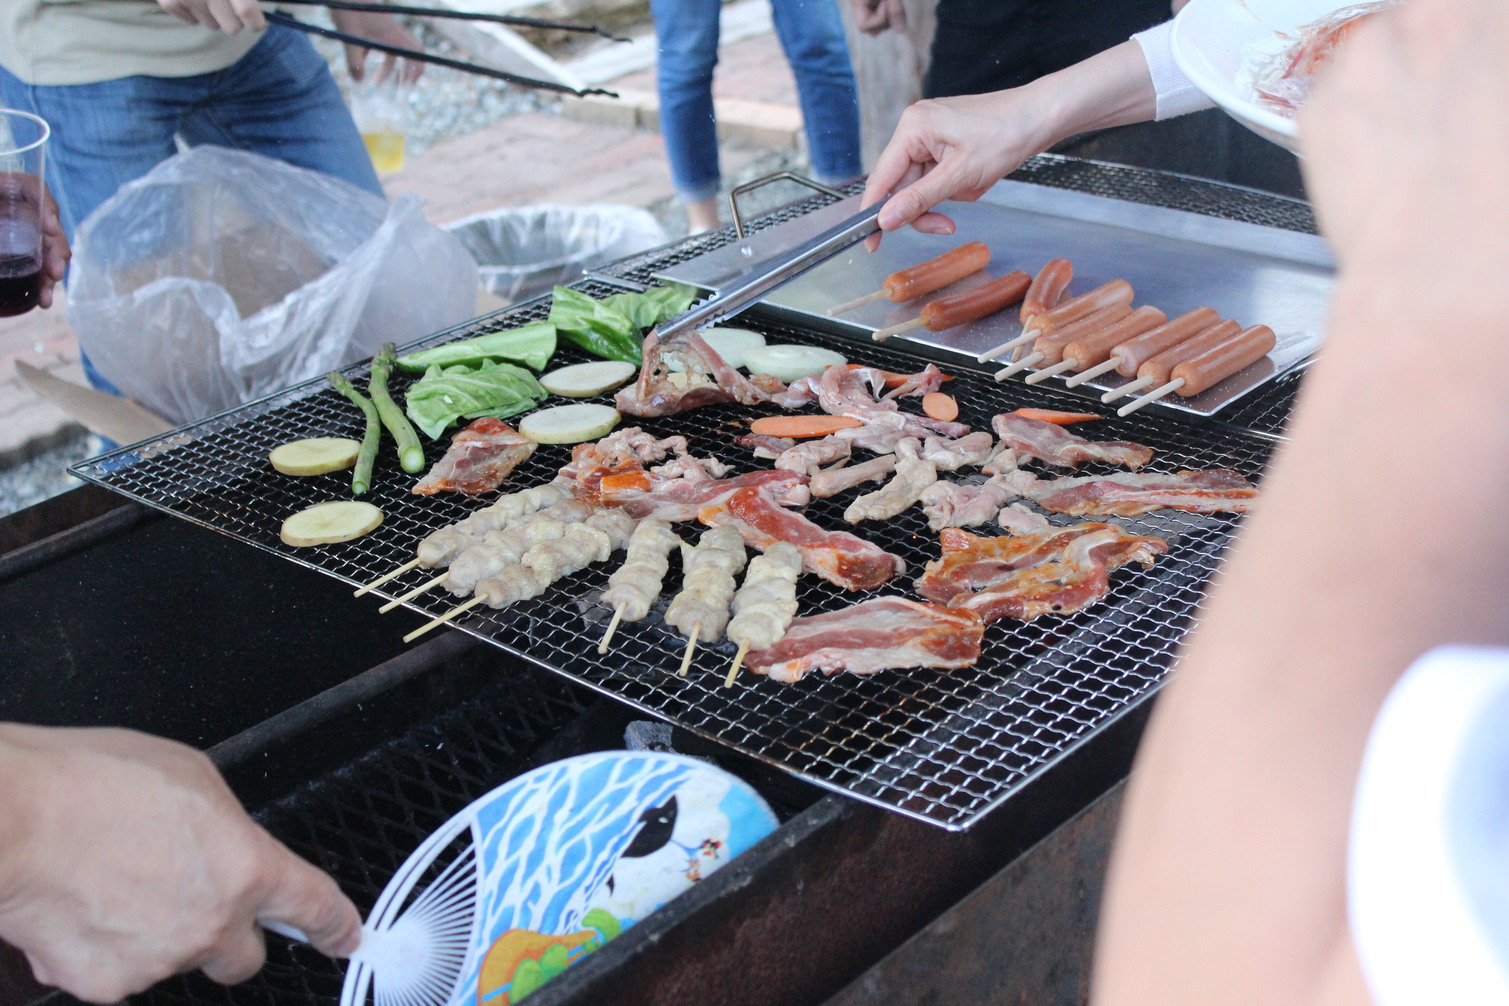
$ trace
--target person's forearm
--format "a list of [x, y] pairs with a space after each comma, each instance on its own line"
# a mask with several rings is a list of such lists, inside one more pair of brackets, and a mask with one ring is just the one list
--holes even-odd
[[[1134, 773], [1109, 885], [1097, 967], [1095, 1006], [1203, 1003], [1304, 1005], [1335, 994], [1335, 975], [1349, 967], [1344, 905], [1345, 847], [1352, 787], [1370, 724], [1389, 687], [1413, 659], [1440, 641], [1505, 642], [1509, 635], [1503, 614], [1509, 591], [1509, 527], [1498, 514], [1509, 493], [1509, 340], [1494, 338], [1486, 360], [1477, 333], [1509, 330], [1509, 299], [1483, 289], [1469, 292], [1386, 257], [1354, 266], [1338, 283], [1332, 329], [1321, 361], [1312, 369], [1291, 431], [1292, 444], [1272, 466], [1259, 511], [1251, 518], [1148, 730]], [[1431, 337], [1429, 360], [1460, 360], [1460, 366], [1424, 362], [1419, 323], [1420, 289], [1431, 289], [1463, 312]]]
[[1061, 71], [1046, 75], [1027, 85], [1043, 111], [1037, 148], [1043, 150], [1064, 139], [1088, 131], [1150, 120], [1155, 116], [1156, 96], [1141, 49], [1135, 41], [1127, 41]]

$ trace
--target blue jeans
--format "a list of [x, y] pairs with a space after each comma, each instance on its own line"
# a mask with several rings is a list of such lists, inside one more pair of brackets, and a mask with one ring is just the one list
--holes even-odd
[[[713, 72], [718, 56], [720, 3], [716, 0], [650, 0], [658, 47], [657, 81], [660, 124], [676, 190], [682, 201], [693, 202], [715, 196], [721, 180], [712, 93]], [[795, 77], [813, 171], [819, 180], [838, 184], [861, 175], [859, 111], [853, 72], [835, 0], [772, 0], [773, 25]]]
[[[123, 185], [140, 177], [176, 152], [175, 134], [190, 145], [213, 144], [249, 151], [341, 178], [379, 196], [385, 196], [360, 135], [326, 63], [301, 32], [274, 24], [243, 58], [222, 71], [184, 77], [133, 76], [90, 84], [58, 86], [29, 86], [0, 66], [0, 98], [6, 105], [41, 116], [53, 128], [46, 159], [47, 182], [58, 204], [65, 233], [72, 244], [78, 226]], [[84, 358], [85, 373], [97, 388], [119, 394]]]

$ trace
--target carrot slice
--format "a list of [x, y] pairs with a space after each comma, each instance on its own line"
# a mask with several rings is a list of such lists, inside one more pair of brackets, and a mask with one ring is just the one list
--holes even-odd
[[[878, 368], [865, 368], [879, 370], [884, 376], [884, 388], [895, 388], [907, 382], [913, 375], [885, 371]], [[866, 365], [855, 363], [848, 363], [849, 369], [860, 369]], [[950, 375], [942, 375], [942, 381], [948, 381], [954, 378]]]
[[1104, 417], [1097, 414], [1065, 412], [1056, 410], [1033, 408], [1018, 408], [1014, 413], [1029, 418], [1060, 425], [1066, 425], [1083, 421], [1096, 420]]
[[600, 493], [609, 494], [631, 490], [648, 490], [650, 486], [649, 476], [643, 472], [631, 472], [622, 474], [606, 475], [600, 481]]
[[860, 420], [846, 416], [820, 415], [781, 415], [763, 417], [753, 421], [750, 426], [752, 433], [785, 438], [805, 438], [826, 436], [839, 430], [863, 425]]
[[923, 396], [922, 403], [922, 410], [927, 416], [940, 421], [952, 421], [958, 418], [959, 410], [958, 403], [952, 396], [939, 392], [932, 392]]

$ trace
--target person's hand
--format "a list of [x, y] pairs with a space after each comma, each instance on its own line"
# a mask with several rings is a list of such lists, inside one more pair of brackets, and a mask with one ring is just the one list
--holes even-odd
[[1471, 303], [1491, 292], [1480, 281], [1481, 271], [1509, 260], [1509, 191], [1504, 184], [1504, 165], [1509, 162], [1509, 123], [1501, 111], [1509, 105], [1509, 67], [1502, 48], [1509, 40], [1509, 5], [1499, 0], [1413, 0], [1362, 25], [1347, 41], [1299, 115], [1299, 133], [1306, 160], [1306, 183], [1322, 226], [1343, 269], [1364, 262], [1414, 276], [1411, 291], [1429, 290], [1433, 302], [1442, 294], [1432, 283], [1458, 284], [1453, 292]]
[[862, 208], [886, 200], [878, 216], [882, 231], [896, 230], [909, 224], [924, 233], [951, 234], [955, 228], [952, 219], [931, 209], [949, 199], [973, 201], [1045, 144], [1034, 128], [1045, 119], [1044, 111], [1036, 107], [1031, 88], [1020, 88], [996, 93], [925, 100], [907, 108], [870, 174], [861, 201]]
[[157, 0], [163, 10], [188, 24], [197, 25], [234, 35], [244, 29], [260, 31], [266, 28], [266, 20], [257, 0]]
[[45, 728], [0, 724], [0, 937], [25, 952], [37, 979], [91, 1002], [111, 1003], [175, 973], [198, 968], [216, 982], [246, 980], [261, 967], [266, 949], [258, 918], [280, 921], [304, 931], [314, 947], [335, 957], [350, 954], [359, 942], [359, 914], [329, 877], [292, 853], [251, 821], [204, 755], [182, 745], [126, 730]]
[[856, 28], [863, 33], [874, 35], [892, 28], [900, 32], [905, 32], [907, 25], [907, 17], [902, 0], [851, 0], [851, 8]]
[[[332, 21], [338, 30], [359, 37], [401, 48], [422, 51], [423, 45], [402, 26], [396, 17], [391, 14], [340, 10], [330, 10]], [[353, 80], [360, 82], [365, 79], [365, 66], [369, 50], [364, 47], [347, 44], [345, 48], [348, 70]], [[411, 84], [420, 78], [425, 65], [417, 60], [403, 60], [398, 69], [400, 81]], [[395, 69], [400, 57], [384, 52], [374, 80], [381, 84]]]
[[50, 192], [44, 188], [42, 221], [43, 243], [43, 259], [42, 282], [37, 305], [44, 309], [52, 307], [55, 286], [63, 280], [72, 253], [61, 223], [58, 208]]
[[986, 94], [923, 101], [907, 109], [871, 173], [861, 203], [865, 207], [887, 200], [878, 214], [881, 231], [894, 230], [909, 224], [925, 233], [952, 234], [954, 221], [932, 209], [947, 199], [974, 200], [1031, 156], [1078, 132], [1150, 119], [1155, 112], [1156, 96], [1141, 47], [1130, 40], [1059, 72], [1044, 76], [1023, 87]]

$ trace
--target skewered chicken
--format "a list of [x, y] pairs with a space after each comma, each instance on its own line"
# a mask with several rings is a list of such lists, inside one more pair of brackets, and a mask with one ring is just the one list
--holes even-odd
[[763, 649], [774, 645], [784, 634], [797, 610], [796, 585], [803, 566], [800, 550], [790, 543], [776, 542], [765, 552], [750, 561], [744, 580], [732, 602], [733, 616], [727, 627], [728, 639], [750, 649]]
[[610, 576], [608, 586], [601, 595], [601, 602], [621, 611], [620, 619], [638, 621], [646, 616], [660, 593], [662, 582], [668, 568], [669, 551], [681, 541], [667, 521], [650, 518], [640, 521], [629, 539], [625, 563]]
[[686, 637], [706, 643], [721, 640], [730, 615], [729, 607], [735, 592], [735, 575], [744, 569], [746, 558], [744, 542], [736, 527], [712, 527], [700, 534], [697, 546], [689, 551], [683, 561], [684, 571], [682, 589], [672, 601], [665, 614], [665, 622]]
[[432, 568], [448, 564], [459, 552], [488, 532], [499, 529], [515, 517], [534, 512], [571, 497], [573, 484], [569, 479], [559, 477], [549, 483], [502, 496], [492, 504], [473, 513], [459, 522], [433, 532], [418, 544], [416, 551], [421, 566]]
[[454, 558], [441, 585], [453, 594], [460, 596], [470, 594], [478, 581], [496, 575], [506, 567], [518, 563], [526, 551], [536, 545], [562, 536], [569, 526], [591, 516], [595, 508], [578, 500], [568, 499], [543, 510], [514, 519], [501, 529], [489, 532]]
[[501, 608], [517, 601], [537, 596], [558, 579], [609, 557], [613, 551], [626, 545], [635, 526], [635, 520], [620, 510], [599, 510], [582, 522], [570, 524], [560, 538], [537, 544], [524, 553], [519, 562], [476, 584], [475, 593], [488, 607]]

